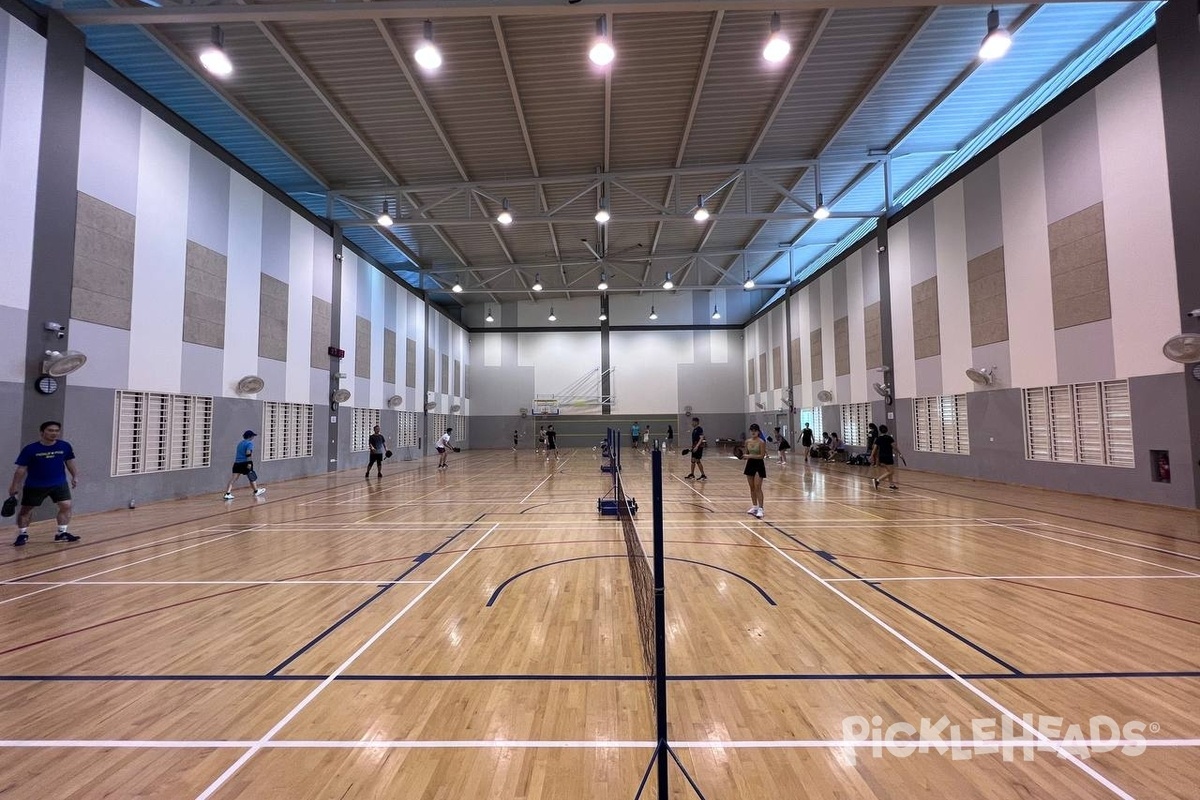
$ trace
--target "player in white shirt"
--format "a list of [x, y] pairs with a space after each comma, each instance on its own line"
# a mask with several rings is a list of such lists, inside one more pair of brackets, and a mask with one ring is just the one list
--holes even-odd
[[447, 428], [437, 444], [436, 449], [439, 455], [438, 469], [443, 469], [447, 467], [446, 460], [447, 456], [447, 452], [450, 447], [452, 428]]

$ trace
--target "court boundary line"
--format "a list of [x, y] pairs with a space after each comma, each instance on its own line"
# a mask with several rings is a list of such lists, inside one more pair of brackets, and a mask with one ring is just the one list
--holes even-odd
[[0, 606], [5, 604], [44, 593], [63, 586], [74, 585], [93, 577], [106, 574], [142, 564], [160, 558], [228, 539], [249, 532], [257, 531], [257, 526], [250, 526], [244, 530], [225, 534], [199, 542], [142, 559], [78, 578], [74, 580], [46, 586], [40, 589], [0, 600]]
[[746, 530], [770, 546], [781, 556], [847, 603], [930, 663], [947, 674], [954, 681], [981, 700], [1031, 734], [1040, 742], [1045, 742], [1060, 757], [1065, 759], [1113, 793], [1124, 800], [1135, 799], [1112, 781], [1061, 746], [1053, 744], [1042, 732], [937, 659], [910, 639], [835, 586], [831, 585], [814, 572], [803, 565], [767, 539], [744, 523], [738, 523]]
[[[564, 674], [530, 673], [495, 674], [484, 673], [426, 674], [343, 674], [335, 678], [342, 682], [507, 682], [645, 682], [645, 674]], [[281, 675], [247, 674], [65, 674], [60, 675], [26, 674], [0, 675], [0, 682], [63, 682], [152, 682], [223, 681], [227, 682], [324, 681], [329, 675], [302, 673]], [[751, 673], [671, 674], [670, 681], [687, 682], [783, 681], [792, 682], [860, 682], [888, 680], [902, 682], [951, 679], [943, 673]], [[1155, 671], [1002, 673], [959, 673], [964, 679], [996, 681], [1089, 680], [1111, 680], [1200, 679], [1200, 670], [1159, 670]]]
[[[911, 603], [893, 594], [881, 587], [865, 580], [850, 568], [839, 562], [836, 555], [813, 547], [794, 535], [784, 530], [772, 522], [766, 522], [768, 526], [804, 549], [807, 555], [814, 555], [910, 612], [929, 624], [988, 659], [1015, 674], [1022, 674], [1022, 670], [929, 614], [919, 609]], [[767, 542], [773, 548], [779, 550], [773, 543]], [[738, 523], [750, 530], [744, 523]]]
[[[641, 740], [504, 740], [274, 740], [266, 742], [251, 740], [139, 740], [46, 739], [42, 740], [0, 740], [0, 748], [28, 748], [195, 749], [396, 749], [649, 749], [657, 747], [658, 742]], [[1036, 739], [896, 739], [891, 741], [877, 740], [705, 740], [673, 742], [672, 747], [679, 749], [853, 749], [925, 748], [929, 750], [949, 750], [975, 748], [1052, 751], [1058, 754], [1066, 748], [1116, 748], [1144, 746], [1150, 748], [1200, 748], [1200, 738], [1144, 739], [1054, 739], [1044, 737]], [[928, 752], [920, 755], [942, 755]]]
[[364, 653], [389, 630], [411, 609], [432, 590], [500, 526], [496, 523], [480, 537], [436, 578], [372, 635], [349, 657], [271, 728], [240, 757], [197, 796], [196, 800], [207, 800], [251, 759], [266, 744], [272, 741], [277, 734], [298, 715]]
[[[64, 586], [68, 585], [89, 586], [130, 586], [153, 585], [157, 586], [194, 585], [253, 585], [257, 586], [270, 585], [369, 585], [378, 587], [382, 584], [415, 585], [430, 583], [429, 581], [409, 580], [396, 580], [384, 578], [376, 580], [238, 580], [154, 581], [87, 581], [80, 583], [73, 582], [23, 581], [19, 583], [0, 581], [0, 585], [35, 586]], [[1187, 576], [1164, 576], [1182, 578]]]
[[[481, 514], [472, 522], [464, 526], [433, 549], [414, 556], [413, 563], [401, 573], [395, 581], [388, 582], [377, 591], [341, 617], [269, 671], [267, 675], [272, 676], [283, 670], [355, 616], [389, 591], [403, 578], [425, 564], [428, 560], [471, 528], [486, 515]], [[478, 542], [467, 550], [467, 552], [477, 546]]]
[[1008, 524], [988, 523], [992, 526], [1022, 534], [1040, 538], [1074, 547], [1085, 549], [1128, 560], [1180, 573], [1192, 577], [1200, 577], [1199, 573], [1122, 554], [1072, 541], [1051, 536], [1041, 533], [1022, 529]]
[[1191, 580], [1200, 579], [1200, 575], [1180, 575], [1002, 575], [998, 576], [990, 575], [979, 576], [975, 575], [961, 576], [916, 576], [906, 577], [896, 576], [886, 577], [834, 578], [826, 579], [834, 582], [852, 582], [856, 581], [877, 582], [942, 581], [984, 581], [993, 580], [1002, 581], [1025, 580], [1159, 580], [1163, 579], [1178, 580]]

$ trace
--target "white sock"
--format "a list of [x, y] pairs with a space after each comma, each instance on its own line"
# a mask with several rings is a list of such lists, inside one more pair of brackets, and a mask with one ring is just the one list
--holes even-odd
[[57, 529], [59, 533], [63, 533], [67, 532], [68, 528], [68, 525], [59, 525], [58, 524]]

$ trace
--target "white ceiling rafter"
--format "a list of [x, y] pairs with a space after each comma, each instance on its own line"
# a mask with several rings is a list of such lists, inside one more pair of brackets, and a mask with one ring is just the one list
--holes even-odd
[[[823, 156], [875, 92], [891, 70], [909, 50], [937, 13], [935, 8], [926, 8], [887, 60], [876, 72], [857, 98], [851, 103], [842, 117], [829, 133], [818, 149], [816, 156], [818, 164]], [[752, 244], [768, 225], [764, 222], [757, 227], [746, 241], [747, 246]], [[810, 221], [798, 234], [791, 243], [794, 247], [813, 226]], [[874, 169], [876, 165], [865, 165], [854, 185], [867, 177]], [[848, 189], [842, 191], [837, 197], [827, 203], [827, 208], [832, 209], [837, 201], [847, 193]], [[799, 178], [787, 194], [789, 198], [801, 186]], [[889, 205], [886, 198], [881, 198], [880, 209]], [[782, 208], [787, 198], [779, 201], [775, 208]], [[840, 215], [831, 211], [830, 217], [835, 218]]]
[[[499, 50], [513, 102], [515, 112], [533, 177], [539, 177], [541, 172], [531, 138], [524, 108], [514, 74], [508, 47], [500, 17], [493, 15], [491, 19]], [[546, 223], [549, 237], [556, 259], [561, 259], [561, 252], [553, 223]], [[548, 212], [549, 208], [544, 186], [539, 184], [536, 188], [538, 202], [543, 213]], [[535, 296], [531, 290], [530, 300]]]
[[[802, 52], [797, 55], [787, 79], [776, 95], [776, 99], [758, 127], [756, 135], [744, 159], [745, 163], [753, 160], [780, 111], [790, 95], [793, 87], [815, 50], [816, 46], [831, 20], [834, 13], [833, 9], [826, 9], [820, 16], [809, 35]], [[733, 197], [732, 187], [724, 197], [707, 225], [696, 250], [700, 252], [714, 232], [719, 217]]]
[[[470, 180], [467, 171], [457, 151], [433, 109], [415, 76], [407, 59], [400, 50], [383, 20], [375, 20], [376, 28], [404, 77], [437, 137], [445, 149], [446, 154], [463, 180]], [[450, 241], [448, 236], [439, 225], [433, 229], [460, 261], [466, 269], [467, 274], [474, 278], [470, 270], [470, 263], [461, 253], [459, 248]], [[514, 261], [511, 253], [495, 225], [491, 225], [491, 230], [498, 245], [510, 262]], [[490, 213], [477, 196], [472, 195], [478, 209], [487, 217]], [[414, 199], [412, 193], [408, 191], [407, 196]]]

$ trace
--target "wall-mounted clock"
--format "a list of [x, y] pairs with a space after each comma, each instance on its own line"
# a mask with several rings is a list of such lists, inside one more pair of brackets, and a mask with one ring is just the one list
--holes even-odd
[[56, 392], [59, 387], [59, 381], [53, 376], [46, 375], [37, 379], [35, 383], [35, 389], [40, 393], [44, 395], [50, 395]]

